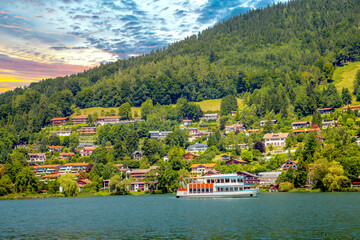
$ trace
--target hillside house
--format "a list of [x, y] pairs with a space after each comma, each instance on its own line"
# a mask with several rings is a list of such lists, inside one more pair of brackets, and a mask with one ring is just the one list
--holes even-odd
[[207, 144], [205, 143], [197, 143], [192, 145], [191, 145], [187, 148], [187, 152], [195, 153], [199, 152], [203, 152], [206, 151], [207, 147]]
[[30, 163], [42, 163], [46, 161], [46, 157], [45, 153], [29, 153], [28, 156], [29, 154], [29, 159], [27, 161]]
[[72, 152], [68, 152], [70, 153], [60, 153], [59, 155], [60, 159], [65, 160], [70, 159], [76, 154]]
[[55, 118], [51, 119], [51, 123], [53, 127], [66, 124], [69, 120], [69, 118], [67, 117], [61, 117], [59, 118]]
[[259, 185], [260, 183], [260, 179], [258, 175], [246, 172], [247, 171], [240, 171], [236, 173], [238, 174], [237, 175], [245, 177], [244, 178], [244, 183], [245, 185], [249, 184], [253, 185], [255, 184]]
[[79, 173], [83, 171], [87, 173], [89, 173], [92, 167], [93, 166], [89, 163], [67, 163], [60, 167], [59, 174], [62, 175], [69, 173]]
[[198, 133], [198, 131], [196, 127], [191, 127], [193, 128], [189, 128], [188, 127], [189, 135], [194, 135]]
[[80, 179], [82, 180], [78, 180], [77, 183], [79, 191], [82, 191], [85, 185], [91, 184], [92, 182], [91, 180], [87, 179]]
[[80, 154], [82, 157], [85, 156], [90, 156], [96, 148], [94, 147], [84, 147], [80, 152]]
[[203, 119], [204, 120], [208, 120], [206, 121], [211, 120], [217, 120], [219, 115], [218, 113], [215, 113], [211, 114], [204, 114]]
[[285, 171], [289, 169], [290, 167], [294, 170], [298, 169], [297, 168], [297, 166], [295, 162], [293, 161], [288, 160], [285, 162], [283, 162], [280, 168], [280, 170]]
[[183, 155], [183, 157], [187, 160], [191, 160], [197, 158], [195, 157], [199, 157], [199, 155], [191, 153], [192, 152], [189, 152]]
[[330, 121], [327, 121], [323, 120], [322, 123], [322, 128], [326, 128], [325, 129], [328, 127], [334, 127], [335, 125], [335, 121], [334, 120]]
[[41, 177], [41, 180], [47, 182], [49, 180], [53, 180], [57, 179], [60, 175], [61, 174], [47, 174], [49, 175], [45, 175]]
[[103, 117], [99, 117], [95, 122], [95, 125], [98, 126], [102, 126], [108, 124], [116, 124], [120, 123], [121, 116], [101, 116]]
[[83, 135], [92, 135], [96, 134], [96, 127], [82, 127], [80, 131], [80, 134]]
[[296, 136], [300, 133], [305, 133], [316, 132], [320, 131], [320, 128], [310, 128], [310, 129], [294, 130], [293, 131], [294, 135]]
[[276, 146], [282, 146], [282, 147], [286, 145], [285, 141], [286, 139], [289, 135], [289, 133], [279, 133], [273, 134], [275, 133], [268, 133], [270, 134], [265, 134], [263, 138], [265, 141], [265, 146], [271, 146], [269, 145]]
[[238, 165], [241, 164], [247, 164], [248, 162], [244, 160], [240, 159], [231, 159], [227, 161], [226, 164], [228, 166], [234, 164]]
[[358, 110], [356, 111], [360, 110], [360, 105], [356, 105], [350, 106], [351, 105], [347, 106], [346, 106], [342, 108], [343, 112], [347, 111], [350, 107], [350, 110], [355, 111], [353, 110]]
[[186, 126], [190, 126], [192, 124], [192, 120], [184, 119], [183, 121], [183, 125]]
[[232, 117], [236, 116], [237, 111], [231, 111], [231, 116], [234, 116]]
[[89, 116], [76, 116], [72, 117], [72, 124], [75, 125], [80, 124], [87, 123], [88, 117]]
[[35, 173], [37, 176], [53, 174], [58, 174], [60, 170], [61, 166], [60, 164], [55, 164], [53, 165], [46, 165], [38, 166], [35, 168], [34, 169], [36, 170]]
[[271, 121], [271, 122], [274, 126], [277, 122], [277, 120], [261, 120], [260, 123], [260, 127], [264, 127], [266, 123], [266, 122]]
[[143, 152], [139, 150], [138, 150], [134, 152], [133, 155], [133, 159], [140, 160], [141, 160], [143, 156]]
[[59, 131], [50, 131], [49, 133], [50, 135], [54, 134], [60, 136], [70, 136], [72, 131], [70, 130], [61, 130]]
[[63, 147], [61, 146], [48, 146], [48, 148], [49, 152], [53, 152], [51, 153], [56, 152], [61, 152]]
[[232, 124], [234, 125], [226, 126], [225, 128], [225, 132], [227, 133], [237, 131], [245, 131], [245, 126], [242, 124]]
[[316, 110], [322, 115], [328, 115], [333, 113], [334, 112], [334, 108], [321, 108]]
[[247, 130], [245, 134], [248, 136], [250, 136], [250, 134], [260, 132], [260, 129], [251, 129]]
[[[150, 171], [154, 170], [156, 169], [152, 169], [151, 168], [147, 169], [135, 169], [130, 171], [130, 178], [134, 178], [136, 181], [140, 181], [143, 180]], [[157, 172], [156, 175], [158, 175]]]
[[292, 123], [292, 127], [293, 129], [302, 128], [306, 128], [311, 124], [307, 121], [303, 121], [305, 122], [294, 122]]
[[90, 147], [94, 147], [94, 143], [90, 142], [83, 142], [79, 143], [78, 147], [81, 148]]
[[214, 170], [215, 164], [192, 164], [190, 167], [191, 171], [191, 174], [202, 174], [207, 172], [210, 171]]
[[164, 132], [158, 131], [149, 131], [149, 134], [150, 138], [155, 139], [162, 139], [166, 138], [169, 133], [172, 133], [172, 131], [162, 131]]

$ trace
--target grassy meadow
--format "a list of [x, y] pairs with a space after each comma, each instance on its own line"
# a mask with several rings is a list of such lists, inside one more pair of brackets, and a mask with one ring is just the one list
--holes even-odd
[[[80, 109], [80, 111], [73, 114], [72, 116], [87, 116], [88, 114], [92, 114], [92, 115], [97, 112], [98, 116], [104, 115], [101, 113], [111, 113], [111, 111], [115, 111], [115, 115], [119, 114], [118, 113], [118, 108], [116, 107], [102, 108], [104, 107], [91, 107], [93, 108]], [[199, 102], [194, 102], [199, 105], [204, 112], [219, 112], [220, 110], [221, 99], [212, 99], [210, 100], [206, 100]], [[141, 114], [141, 108], [139, 107], [132, 107], [132, 113], [134, 117], [135, 113], [136, 112], [139, 117]], [[243, 104], [242, 99], [238, 98], [237, 98], [238, 105], [240, 110], [243, 106]], [[174, 106], [176, 105], [171, 105]]]
[[360, 69], [360, 62], [356, 62], [352, 63], [349, 63], [342, 67], [338, 67], [335, 71], [333, 77], [334, 81], [333, 83], [336, 87], [340, 94], [341, 94], [342, 88], [348, 88], [352, 96], [353, 103], [356, 103], [356, 98], [354, 94], [353, 96], [354, 86], [354, 82], [356, 74]]

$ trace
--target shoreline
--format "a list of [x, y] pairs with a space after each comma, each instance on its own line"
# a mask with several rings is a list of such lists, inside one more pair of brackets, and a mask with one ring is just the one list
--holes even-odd
[[[35, 199], [60, 198], [70, 198], [72, 197], [66, 197], [62, 194], [58, 193], [60, 194], [27, 194], [29, 195], [23, 194], [12, 194], [0, 197], [0, 201], [9, 200], [14, 200]], [[80, 194], [71, 198], [91, 197], [115, 196], [130, 196], [151, 195], [155, 195], [164, 194], [162, 193], [156, 193], [156, 194], [141, 192], [134, 192], [122, 195], [110, 193], [108, 192], [98, 192], [94, 193], [86, 193]], [[296, 190], [294, 190], [285, 192], [285, 191], [281, 192], [281, 191], [277, 192], [263, 191], [261, 191], [262, 195], [264, 193], [349, 193], [360, 192], [358, 191], [352, 191], [330, 192], [322, 192], [316, 189], [308, 191]], [[166, 194], [176, 194], [174, 193], [163, 193]]]

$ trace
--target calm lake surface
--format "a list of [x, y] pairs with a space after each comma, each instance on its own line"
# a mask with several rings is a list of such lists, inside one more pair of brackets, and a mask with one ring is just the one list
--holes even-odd
[[0, 239], [22, 239], [26, 238], [41, 239], [206, 239], [299, 239], [360, 239], [360, 193], [261, 193], [258, 198], [240, 199], [176, 199], [174, 195], [122, 196], [75, 198], [16, 200], [0, 201]]

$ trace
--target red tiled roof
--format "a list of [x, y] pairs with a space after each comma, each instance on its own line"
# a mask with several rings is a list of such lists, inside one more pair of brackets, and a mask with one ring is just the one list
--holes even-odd
[[98, 119], [121, 119], [121, 116], [104, 116], [102, 117], [98, 117]]
[[76, 154], [72, 152], [68, 153], [62, 153], [58, 154], [61, 156], [73, 156]]
[[53, 167], [60, 166], [60, 164], [55, 164], [51, 165], [46, 165], [38, 166], [37, 168], [41, 167], [44, 168], [48, 168]]
[[319, 131], [321, 129], [319, 128], [314, 128], [310, 129], [298, 130], [293, 130], [293, 133], [303, 133]]
[[93, 151], [97, 148], [93, 147], [84, 147], [83, 150], [86, 151]]
[[28, 153], [29, 157], [30, 155], [41, 156], [45, 156], [45, 153]]
[[51, 119], [51, 121], [62, 120], [66, 120], [69, 118], [65, 117], [58, 117], [60, 118], [55, 118]]
[[48, 148], [53, 149], [58, 149], [63, 147], [61, 146], [48, 146]]
[[40, 178], [56, 178], [60, 176], [59, 174], [47, 174], [49, 175], [45, 175]]
[[297, 124], [309, 124], [309, 122], [308, 121], [304, 121], [302, 122], [293, 122], [292, 125]]
[[88, 163], [67, 163], [62, 166], [86, 166], [90, 164]]

